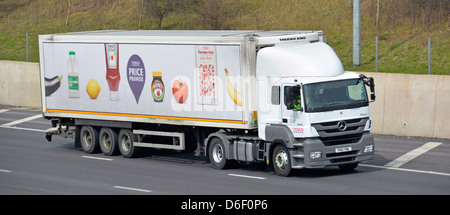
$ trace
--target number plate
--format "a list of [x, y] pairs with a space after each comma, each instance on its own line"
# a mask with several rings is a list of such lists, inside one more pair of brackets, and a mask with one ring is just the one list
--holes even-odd
[[352, 150], [352, 147], [339, 147], [341, 148], [336, 148], [335, 151], [337, 153], [347, 152]]

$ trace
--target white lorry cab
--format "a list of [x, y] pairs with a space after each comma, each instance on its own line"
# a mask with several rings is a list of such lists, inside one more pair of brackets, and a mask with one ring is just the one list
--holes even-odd
[[145, 147], [185, 150], [195, 150], [196, 155], [205, 154], [214, 168], [221, 169], [232, 167], [241, 162], [262, 162], [273, 168], [279, 176], [288, 176], [295, 169], [337, 166], [345, 170], [355, 169], [360, 162], [372, 160], [374, 155], [374, 139], [371, 133], [372, 122], [368, 103], [375, 100], [373, 79], [353, 72], [347, 72], [333, 49], [323, 42], [322, 31], [97, 31], [39, 36], [42, 107], [43, 116], [51, 120], [54, 129], [47, 133], [47, 140], [54, 134], [75, 138], [75, 146], [80, 147], [87, 153], [102, 152], [107, 155], [121, 154], [125, 157], [136, 157], [140, 148]]

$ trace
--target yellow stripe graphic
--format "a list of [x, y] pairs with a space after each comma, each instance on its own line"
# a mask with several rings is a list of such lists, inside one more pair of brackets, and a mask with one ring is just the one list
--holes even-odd
[[64, 110], [50, 109], [46, 109], [45, 112], [67, 113], [81, 114], [100, 115], [113, 116], [134, 117], [148, 118], [157, 119], [167, 119], [178, 120], [199, 121], [209, 122], [228, 123], [242, 124], [246, 123], [244, 121], [230, 120], [209, 119], [201, 118], [178, 117], [164, 116], [146, 115], [134, 114], [114, 113], [100, 112], [80, 111]]

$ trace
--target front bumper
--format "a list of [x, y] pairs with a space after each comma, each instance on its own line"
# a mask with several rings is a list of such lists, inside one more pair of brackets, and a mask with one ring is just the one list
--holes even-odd
[[[360, 139], [356, 142], [344, 144], [330, 145], [326, 146], [319, 138], [313, 138], [302, 140], [302, 147], [295, 148], [290, 150], [292, 169], [309, 168], [322, 168], [328, 166], [343, 165], [363, 162], [372, 160], [374, 157], [374, 136], [369, 132], [363, 132]], [[309, 158], [311, 153], [315, 155], [316, 159]], [[373, 150], [366, 150], [371, 149]]]

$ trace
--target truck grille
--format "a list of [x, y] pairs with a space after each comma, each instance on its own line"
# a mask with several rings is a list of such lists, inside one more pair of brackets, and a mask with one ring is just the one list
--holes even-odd
[[344, 121], [346, 126], [345, 130], [339, 130], [338, 125], [340, 121], [336, 121], [320, 123], [312, 124], [312, 126], [316, 129], [320, 136], [320, 140], [327, 146], [331, 146], [345, 144], [349, 144], [358, 142], [361, 138], [364, 131], [364, 128], [369, 118], [358, 118], [360, 119], [341, 120]]
[[349, 135], [330, 137], [320, 137], [319, 139], [323, 142], [325, 146], [330, 146], [346, 144], [356, 143], [361, 139], [362, 135], [362, 133], [358, 133], [358, 134]]

